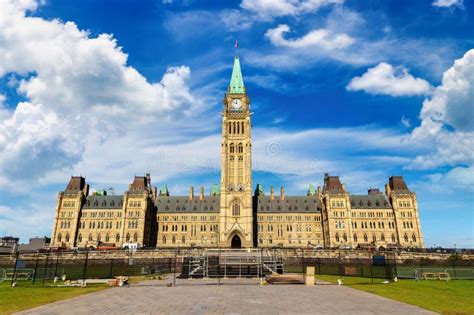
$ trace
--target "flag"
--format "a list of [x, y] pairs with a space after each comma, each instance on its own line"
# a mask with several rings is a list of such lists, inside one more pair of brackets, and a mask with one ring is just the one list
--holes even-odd
[[238, 40], [236, 40], [235, 45], [236, 50], [238, 47]]

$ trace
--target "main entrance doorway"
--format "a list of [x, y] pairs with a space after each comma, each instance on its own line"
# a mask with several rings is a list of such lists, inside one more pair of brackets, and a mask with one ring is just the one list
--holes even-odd
[[241, 240], [239, 236], [238, 235], [234, 235], [231, 242], [231, 248], [241, 248]]

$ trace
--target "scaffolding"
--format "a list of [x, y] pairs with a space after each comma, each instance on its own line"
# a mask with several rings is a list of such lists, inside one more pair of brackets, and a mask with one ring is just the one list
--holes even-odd
[[209, 249], [204, 251], [201, 255], [195, 256], [188, 256], [182, 257], [182, 268], [180, 278], [222, 278], [239, 277], [252, 278], [261, 277], [273, 273], [283, 273], [283, 260], [281, 255], [276, 255], [261, 249], [227, 249], [223, 250], [217, 249]]

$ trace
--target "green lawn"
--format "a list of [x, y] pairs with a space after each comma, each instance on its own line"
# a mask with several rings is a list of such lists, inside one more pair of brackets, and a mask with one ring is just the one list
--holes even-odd
[[18, 281], [18, 286], [13, 288], [10, 287], [10, 281], [7, 281], [0, 283], [0, 314], [9, 314], [14, 312], [31, 308], [60, 300], [66, 299], [85, 294], [95, 292], [106, 289], [107, 285], [91, 285], [84, 288], [78, 287], [58, 287], [48, 286], [42, 287], [41, 282], [32, 287], [31, 282], [23, 281]]
[[[385, 279], [374, 279], [374, 283], [372, 286], [370, 278], [364, 278], [343, 276], [343, 284], [353, 288], [421, 307], [426, 309], [445, 314], [474, 314], [474, 280], [452, 280], [447, 282], [436, 280], [425, 280], [421, 281], [407, 280], [400, 280], [396, 283], [382, 284]], [[334, 283], [336, 283], [339, 276], [327, 275], [316, 275], [316, 279], [325, 280]]]

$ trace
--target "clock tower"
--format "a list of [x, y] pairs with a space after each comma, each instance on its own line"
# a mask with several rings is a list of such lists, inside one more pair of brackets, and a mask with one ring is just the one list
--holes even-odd
[[220, 246], [225, 247], [253, 247], [253, 222], [252, 205], [251, 142], [250, 101], [244, 85], [238, 55], [235, 55], [233, 69], [230, 84], [224, 97], [222, 117], [222, 140], [221, 173], [220, 218]]

